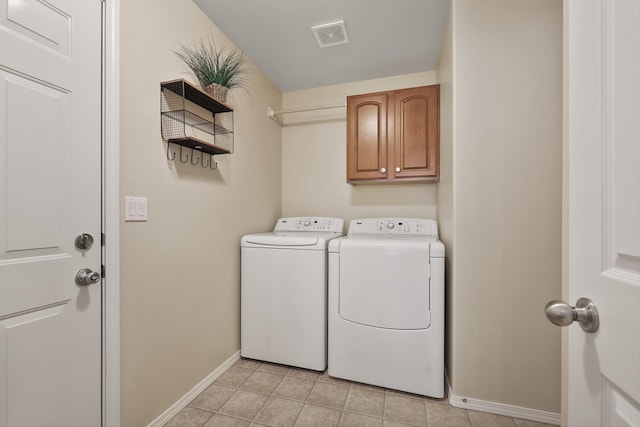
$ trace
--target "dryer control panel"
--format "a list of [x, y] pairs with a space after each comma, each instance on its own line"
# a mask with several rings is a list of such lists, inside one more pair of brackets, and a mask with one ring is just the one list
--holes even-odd
[[344, 220], [339, 218], [315, 217], [291, 217], [279, 219], [273, 231], [295, 231], [318, 232], [342, 233], [344, 226]]
[[349, 227], [348, 235], [357, 234], [390, 235], [404, 235], [427, 236], [438, 236], [437, 224], [434, 220], [410, 218], [370, 218], [368, 219], [360, 219], [352, 220]]

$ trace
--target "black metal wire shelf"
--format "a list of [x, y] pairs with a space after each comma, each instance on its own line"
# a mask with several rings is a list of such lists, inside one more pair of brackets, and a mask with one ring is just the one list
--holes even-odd
[[[178, 155], [171, 152], [170, 144], [180, 145], [180, 153], [179, 160], [183, 163], [190, 162], [195, 165], [199, 163], [204, 167], [209, 167], [213, 169], [218, 165], [213, 159], [214, 155], [233, 153], [234, 144], [233, 137], [233, 110], [228, 106], [216, 100], [190, 83], [183, 79], [179, 79], [161, 83], [161, 131], [162, 137], [167, 143], [167, 159], [174, 160]], [[210, 156], [209, 163], [205, 161], [204, 155], [197, 156], [193, 151], [199, 151]], [[191, 149], [191, 153], [184, 153], [184, 148]], [[207, 115], [211, 113], [211, 117], [202, 117]]]

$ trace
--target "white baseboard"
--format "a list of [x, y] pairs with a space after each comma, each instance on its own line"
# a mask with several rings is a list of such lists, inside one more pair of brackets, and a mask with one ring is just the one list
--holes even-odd
[[458, 396], [453, 393], [447, 375], [446, 379], [448, 390], [448, 400], [450, 405], [459, 408], [478, 411], [528, 420], [555, 425], [561, 425], [561, 417], [559, 413], [556, 413], [516, 406], [500, 403]]
[[157, 418], [146, 427], [161, 427], [186, 406], [192, 400], [203, 391], [237, 361], [240, 359], [240, 350], [234, 354], [187, 393]]

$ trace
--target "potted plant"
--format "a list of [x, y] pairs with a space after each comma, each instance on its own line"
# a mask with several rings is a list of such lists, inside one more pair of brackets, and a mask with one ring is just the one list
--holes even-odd
[[247, 58], [241, 50], [234, 48], [218, 48], [212, 38], [208, 40], [202, 39], [192, 47], [180, 44], [181, 49], [173, 52], [185, 62], [201, 85], [204, 91], [220, 102], [226, 102], [227, 93], [229, 89], [238, 88], [244, 88]]

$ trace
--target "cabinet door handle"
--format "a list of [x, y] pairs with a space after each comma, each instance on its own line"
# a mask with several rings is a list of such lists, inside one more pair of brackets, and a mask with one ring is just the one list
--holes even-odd
[[398, 173], [402, 170], [401, 169], [400, 167], [396, 167], [395, 170], [396, 173]]
[[380, 169], [380, 172], [384, 174], [386, 173], [386, 167], [385, 169], [384, 167]]

